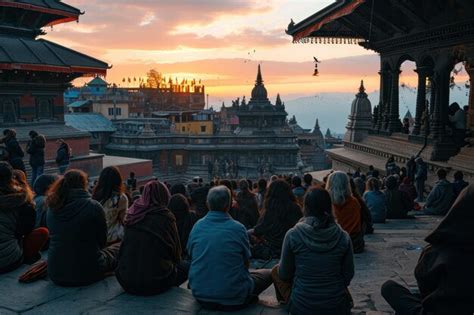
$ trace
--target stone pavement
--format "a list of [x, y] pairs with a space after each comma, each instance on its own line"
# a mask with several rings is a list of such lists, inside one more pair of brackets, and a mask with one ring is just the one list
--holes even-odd
[[[22, 284], [17, 281], [19, 275], [26, 270], [28, 266], [24, 266], [17, 271], [0, 276], [0, 314], [132, 314], [154, 313], [159, 314], [218, 314], [214, 312], [202, 310], [189, 291], [183, 287], [173, 289], [159, 296], [147, 297], [138, 297], [125, 294], [113, 276], [91, 286], [80, 288], [59, 288], [47, 280], [41, 280], [31, 284]], [[356, 272], [350, 288], [355, 304], [353, 314], [390, 314], [393, 312], [380, 295], [380, 287], [385, 280], [392, 279], [416, 288], [413, 271], [424, 243], [423, 238], [439, 223], [439, 218], [427, 217], [419, 217], [411, 220], [394, 220], [382, 225], [376, 225], [376, 233], [366, 237], [366, 252], [355, 256]], [[280, 307], [275, 299], [273, 286], [264, 292], [259, 303], [237, 314], [286, 314], [284, 308]], [[260, 262], [253, 262], [253, 266], [259, 266]], [[316, 265], [314, 272], [318, 272]]]

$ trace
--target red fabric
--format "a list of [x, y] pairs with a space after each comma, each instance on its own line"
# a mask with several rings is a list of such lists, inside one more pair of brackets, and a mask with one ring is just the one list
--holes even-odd
[[24, 258], [27, 260], [32, 258], [39, 253], [48, 240], [49, 236], [49, 232], [47, 228], [40, 227], [34, 230], [29, 234], [24, 237], [23, 244], [23, 250]]
[[5, 70], [41, 71], [51, 72], [66, 73], [80, 73], [86, 75], [106, 75], [108, 69], [93, 68], [89, 67], [71, 66], [57, 66], [38, 64], [31, 64], [9, 63], [0, 63], [0, 69]]
[[308, 36], [312, 33], [321, 29], [324, 25], [329, 23], [342, 17], [351, 14], [358, 7], [363, 4], [367, 0], [354, 0], [345, 6], [341, 8], [327, 16], [323, 18], [314, 24], [312, 24], [308, 27], [298, 32], [293, 35], [293, 41], [297, 41]]
[[333, 209], [337, 222], [349, 235], [353, 236], [357, 234], [361, 231], [361, 207], [359, 203], [355, 198], [351, 196], [347, 200], [342, 206], [334, 205], [333, 203]]

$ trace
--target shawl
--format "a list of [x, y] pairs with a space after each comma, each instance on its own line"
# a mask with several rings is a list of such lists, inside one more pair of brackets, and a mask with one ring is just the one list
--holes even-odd
[[163, 210], [167, 208], [170, 198], [170, 194], [168, 189], [165, 185], [158, 181], [151, 181], [145, 185], [142, 196], [134, 202], [132, 206], [128, 209], [125, 218], [124, 223], [127, 227], [141, 221], [150, 211]]

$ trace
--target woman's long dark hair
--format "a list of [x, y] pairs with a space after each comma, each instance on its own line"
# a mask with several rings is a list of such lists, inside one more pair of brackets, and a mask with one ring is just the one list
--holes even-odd
[[319, 188], [311, 188], [307, 193], [304, 200], [304, 216], [314, 216], [319, 220], [321, 228], [325, 228], [330, 224], [335, 222], [335, 220], [332, 211], [332, 203], [330, 195], [325, 189]]
[[105, 202], [112, 197], [113, 194], [120, 194], [124, 192], [125, 188], [123, 183], [123, 179], [121, 174], [117, 167], [113, 166], [110, 166], [103, 169], [101, 173], [97, 184], [93, 190], [92, 198], [102, 203]]
[[54, 183], [49, 190], [47, 194], [47, 205], [54, 211], [58, 211], [64, 206], [67, 199], [71, 190], [76, 189], [87, 190], [88, 182], [87, 174], [80, 170], [73, 169], [65, 173], [65, 175]]
[[280, 179], [272, 182], [266, 192], [264, 203], [264, 213], [265, 217], [269, 217], [276, 218], [279, 220], [285, 220], [289, 212], [288, 210], [292, 205], [292, 204], [296, 205], [296, 199], [293, 193], [289, 184], [285, 181]]
[[253, 194], [250, 190], [250, 187], [248, 181], [244, 179], [241, 179], [239, 183], [239, 190], [240, 190], [238, 195], [242, 196], [243, 197], [253, 196]]

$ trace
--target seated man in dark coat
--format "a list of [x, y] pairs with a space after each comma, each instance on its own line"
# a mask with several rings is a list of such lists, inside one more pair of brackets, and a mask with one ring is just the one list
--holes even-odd
[[443, 221], [426, 239], [429, 244], [423, 251], [415, 269], [415, 273], [421, 296], [414, 295], [407, 289], [393, 281], [387, 281], [382, 288], [382, 295], [398, 314], [447, 314], [465, 315], [474, 313], [474, 263], [474, 213], [471, 208], [474, 203], [474, 186], [471, 185], [462, 192]]
[[386, 180], [386, 189], [384, 192], [386, 199], [387, 215], [387, 219], [402, 219], [407, 218], [407, 212], [413, 209], [414, 203], [410, 198], [406, 192], [400, 190], [398, 186], [398, 180], [396, 176], [390, 175]]

